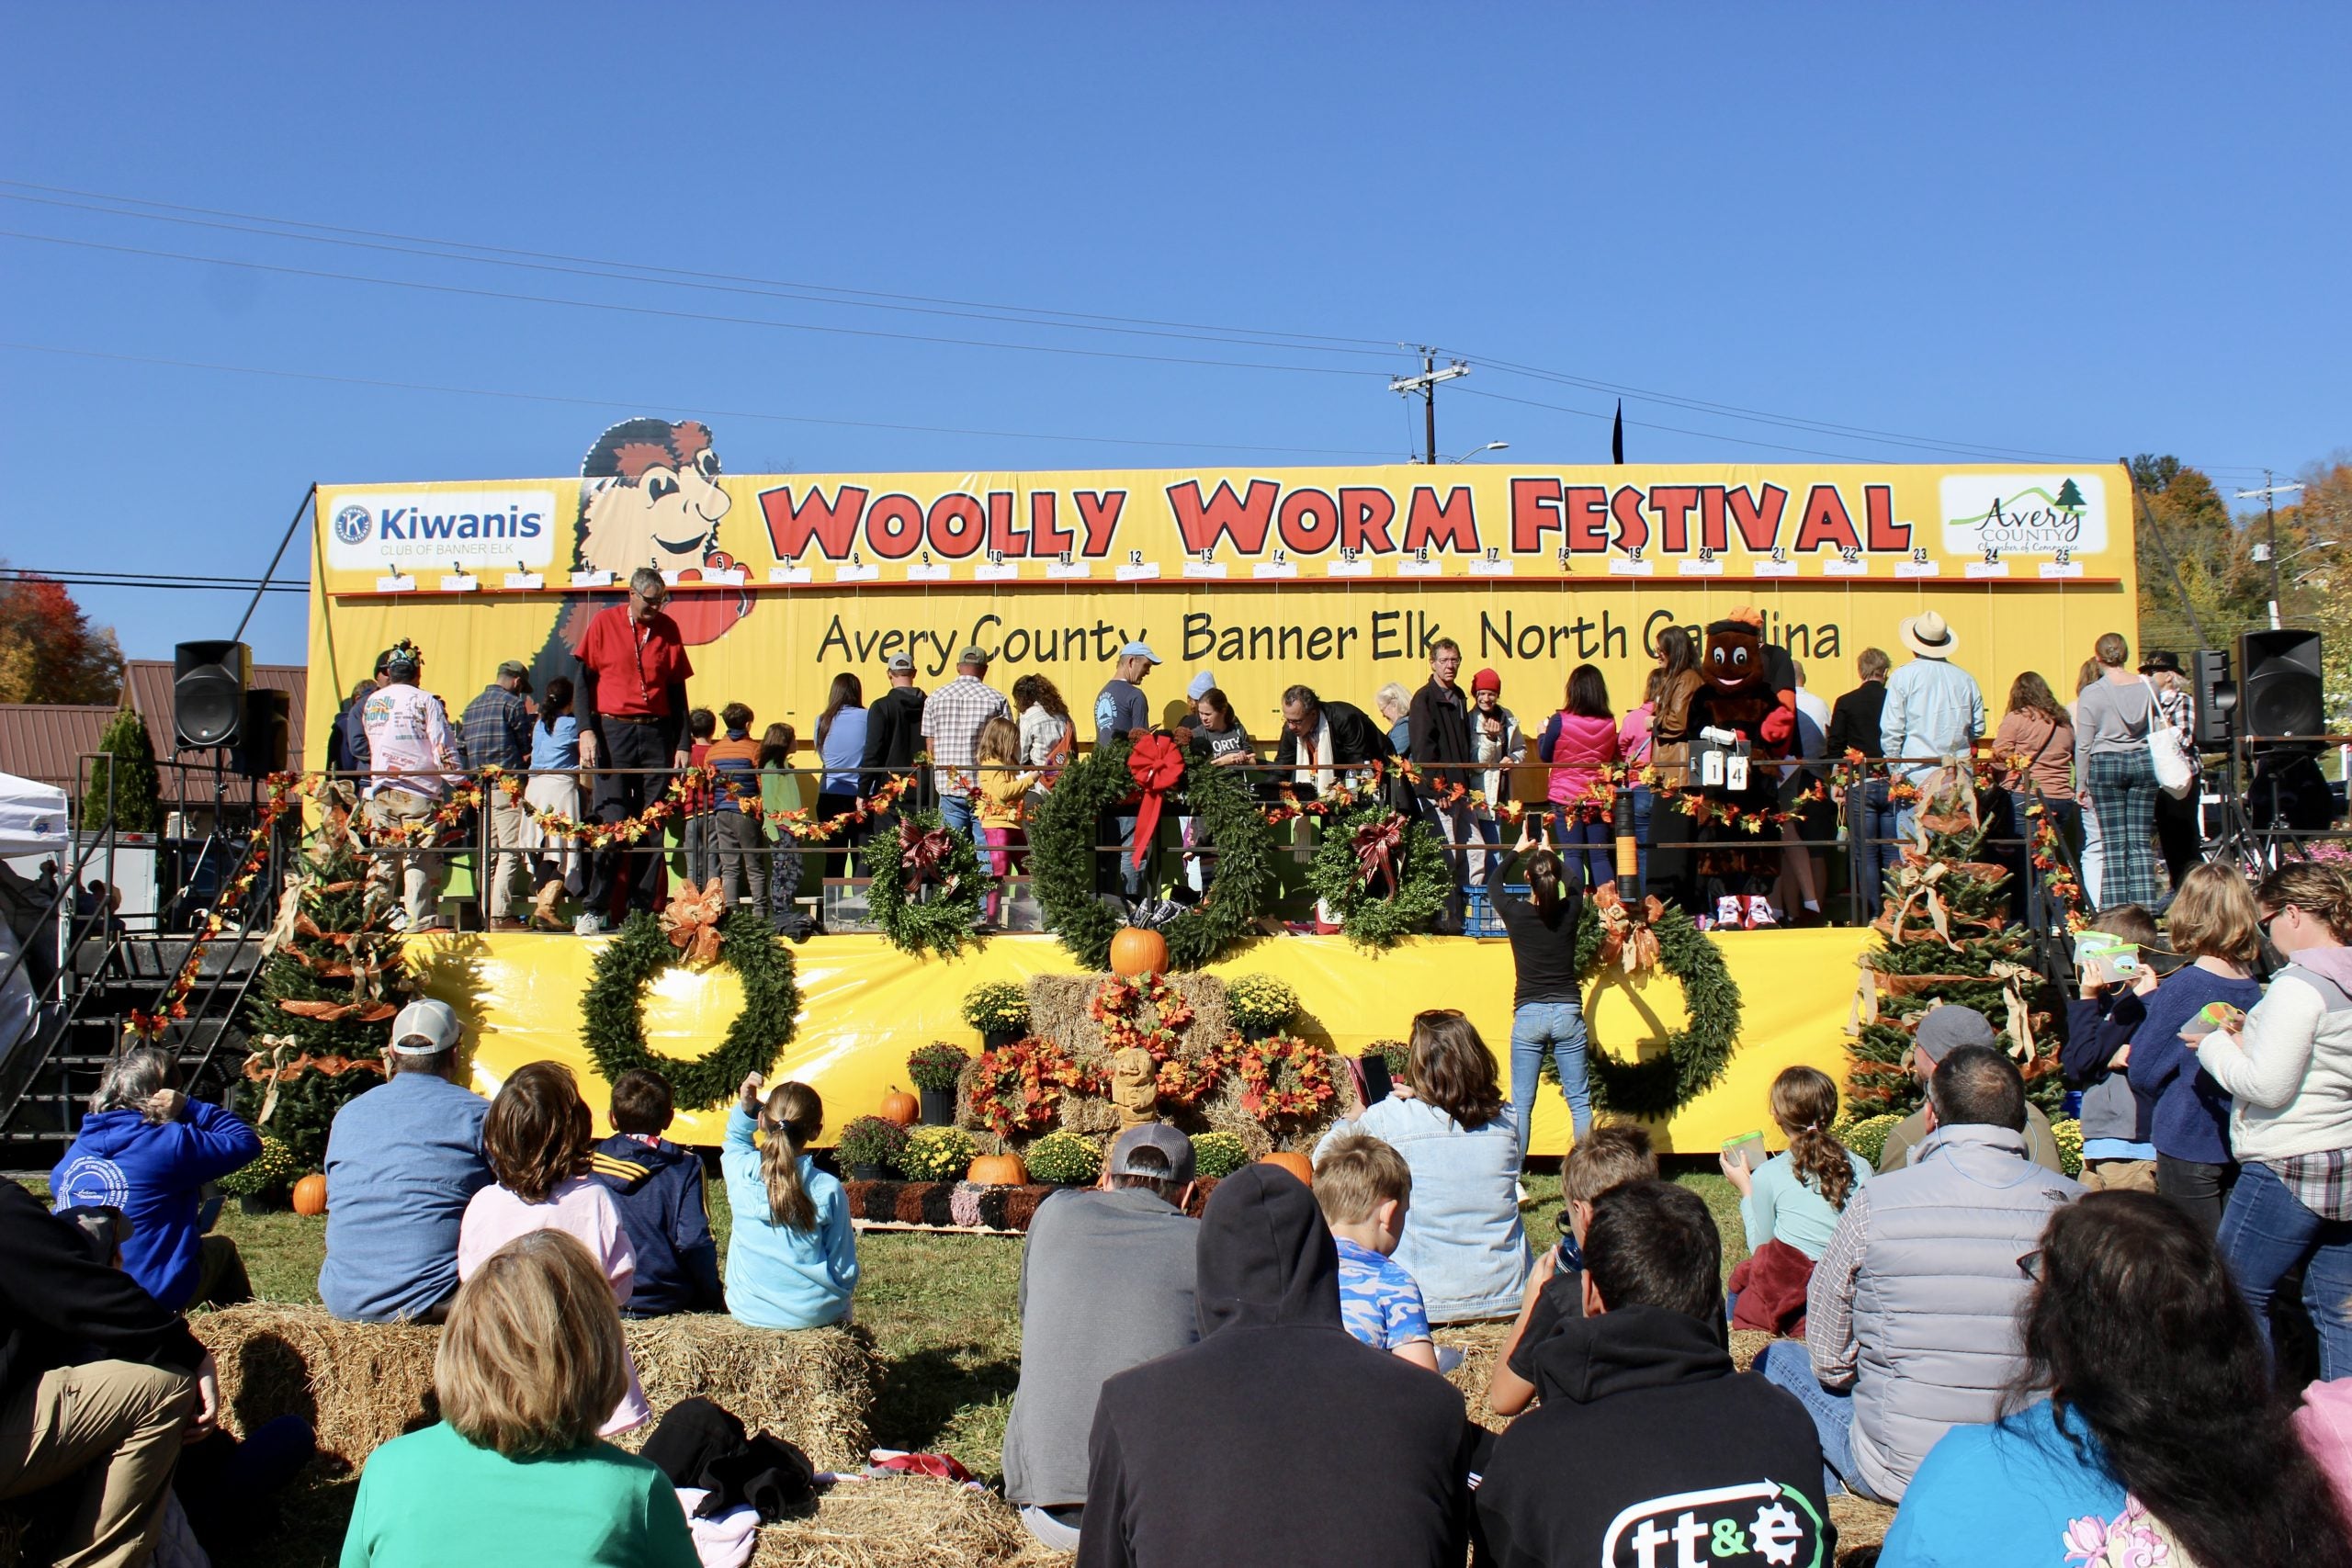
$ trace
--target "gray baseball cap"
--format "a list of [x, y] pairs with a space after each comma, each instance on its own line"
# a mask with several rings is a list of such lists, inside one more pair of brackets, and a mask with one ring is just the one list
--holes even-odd
[[452, 1049], [458, 1043], [461, 1032], [459, 1021], [448, 1005], [435, 998], [419, 998], [405, 1005], [396, 1018], [389, 1048], [393, 1054], [414, 1056], [430, 1055]]
[[1161, 1177], [1161, 1171], [1132, 1168], [1130, 1160], [1136, 1151], [1148, 1146], [1165, 1156], [1167, 1168], [1165, 1179], [1180, 1186], [1193, 1182], [1195, 1173], [1194, 1151], [1190, 1138], [1177, 1129], [1161, 1122], [1148, 1122], [1129, 1128], [1119, 1135], [1113, 1147], [1107, 1171], [1112, 1176]]
[[892, 674], [914, 672], [916, 666], [911, 657], [906, 654], [898, 654], [890, 657], [886, 665], [886, 671]]
[[1938, 1065], [1953, 1050], [1962, 1045], [1996, 1046], [1999, 1035], [1984, 1014], [1974, 1009], [1951, 1003], [1934, 1008], [1921, 1018], [1915, 1033], [1915, 1049], [1929, 1065]]

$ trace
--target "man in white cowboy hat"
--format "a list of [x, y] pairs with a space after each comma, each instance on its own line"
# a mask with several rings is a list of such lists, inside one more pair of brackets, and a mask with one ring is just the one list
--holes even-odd
[[[1897, 630], [1901, 641], [1916, 657], [1889, 678], [1881, 720], [1882, 754], [1892, 759], [1964, 759], [1985, 729], [1985, 706], [1980, 688], [1970, 673], [1949, 661], [1957, 643], [1956, 635], [1940, 614], [1930, 611], [1902, 620]], [[1894, 776], [1926, 787], [1941, 764], [1939, 761], [1913, 761], [1890, 769]], [[1907, 808], [1898, 813], [1898, 833], [1908, 832], [1911, 813]]]

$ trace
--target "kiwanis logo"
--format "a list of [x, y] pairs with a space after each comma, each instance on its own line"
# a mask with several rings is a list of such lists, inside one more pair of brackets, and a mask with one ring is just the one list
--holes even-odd
[[354, 546], [363, 543], [368, 536], [372, 528], [372, 515], [367, 507], [355, 503], [345, 507], [334, 516], [333, 526], [335, 536], [342, 543]]

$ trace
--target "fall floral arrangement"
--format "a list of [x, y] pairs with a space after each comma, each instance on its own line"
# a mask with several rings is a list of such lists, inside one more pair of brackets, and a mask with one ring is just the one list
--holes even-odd
[[989, 1130], [1008, 1140], [1046, 1126], [1056, 1120], [1065, 1092], [1087, 1092], [1094, 1087], [1092, 1075], [1059, 1045], [1047, 1039], [1033, 1036], [982, 1052], [973, 1072], [970, 1095], [972, 1111]]

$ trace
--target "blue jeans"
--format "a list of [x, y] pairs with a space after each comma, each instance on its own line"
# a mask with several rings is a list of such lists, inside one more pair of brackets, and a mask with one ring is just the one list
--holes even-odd
[[[1611, 824], [1605, 819], [1587, 821], [1576, 818], [1566, 807], [1555, 807], [1555, 833], [1563, 864], [1563, 879], [1571, 889], [1583, 886], [1588, 871], [1593, 890], [1613, 880]], [[1587, 846], [1580, 854], [1577, 846]]]
[[1858, 881], [1863, 921], [1874, 920], [1883, 908], [1884, 874], [1900, 858], [1900, 845], [1883, 841], [1899, 837], [1902, 825], [1897, 813], [1889, 805], [1887, 780], [1871, 780], [1848, 795], [1849, 831], [1855, 842], [1855, 875]]
[[2308, 1209], [2268, 1166], [2251, 1160], [2242, 1166], [2219, 1230], [2219, 1246], [2231, 1274], [2267, 1342], [2269, 1306], [2279, 1279], [2300, 1264], [2306, 1268], [2302, 1295], [2320, 1338], [2321, 1375], [2324, 1381], [2352, 1376], [2352, 1221], [2328, 1221]]
[[969, 842], [977, 845], [980, 842], [975, 809], [969, 795], [943, 793], [938, 800], [944, 826]]
[[1824, 1492], [1830, 1496], [1848, 1490], [1866, 1498], [1873, 1495], [1851, 1478], [1854, 1468], [1851, 1442], [1853, 1407], [1850, 1391], [1829, 1389], [1821, 1384], [1813, 1370], [1806, 1346], [1799, 1340], [1776, 1340], [1759, 1353], [1752, 1368], [1771, 1383], [1795, 1395], [1815, 1424], [1824, 1461]]
[[1511, 1036], [1511, 1094], [1518, 1122], [1520, 1160], [1523, 1168], [1529, 1144], [1532, 1112], [1538, 1093], [1542, 1063], [1547, 1048], [1552, 1055], [1570, 1111], [1575, 1137], [1580, 1142], [1590, 1129], [1591, 1105], [1585, 1059], [1589, 1035], [1578, 1003], [1572, 1001], [1521, 1003], [1514, 1010]]

